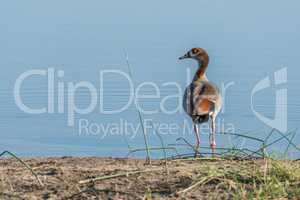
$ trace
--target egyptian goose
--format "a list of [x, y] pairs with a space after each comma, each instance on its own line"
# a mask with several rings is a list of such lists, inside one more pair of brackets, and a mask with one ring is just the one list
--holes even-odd
[[215, 124], [216, 118], [221, 109], [222, 105], [222, 99], [219, 91], [217, 87], [213, 83], [209, 82], [206, 76], [206, 70], [208, 66], [209, 61], [209, 57], [207, 53], [204, 49], [200, 48], [194, 48], [189, 51], [183, 56], [178, 59], [192, 58], [198, 61], [199, 66], [197, 71], [194, 76], [192, 83], [186, 88], [185, 93], [183, 99], [183, 107], [186, 113], [192, 118], [194, 130], [196, 135], [195, 158], [199, 152], [200, 140], [200, 131], [198, 125], [207, 121], [211, 120], [211, 124], [210, 143], [213, 157], [214, 156], [216, 147], [215, 134], [216, 129]]

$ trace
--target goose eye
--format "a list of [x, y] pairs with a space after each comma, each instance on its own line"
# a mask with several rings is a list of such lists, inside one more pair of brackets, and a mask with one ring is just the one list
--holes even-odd
[[192, 53], [195, 54], [199, 51], [196, 49], [192, 49]]

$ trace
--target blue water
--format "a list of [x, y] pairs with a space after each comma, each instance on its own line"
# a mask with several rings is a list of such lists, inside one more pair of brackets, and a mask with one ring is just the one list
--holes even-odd
[[[279, 89], [288, 89], [287, 106], [288, 111], [287, 120], [287, 130], [298, 128], [300, 118], [299, 87], [299, 49], [300, 41], [299, 2], [295, 0], [286, 2], [280, 1], [250, 1], [246, 2], [236, 1], [191, 1], [187, 2], [161, 1], [143, 2], [135, 0], [125, 2], [115, 1], [91, 1], [87, 2], [61, 1], [29, 1], [23, 2], [11, 1], [0, 4], [0, 64], [1, 68], [0, 79], [0, 150], [10, 150], [22, 156], [61, 156], [65, 155], [84, 156], [125, 156], [128, 151], [128, 143], [131, 148], [143, 148], [144, 144], [141, 126], [135, 133], [132, 129], [124, 137], [123, 132], [112, 127], [124, 128], [122, 119], [138, 128], [139, 119], [135, 105], [131, 104], [129, 108], [119, 114], [105, 114], [98, 111], [101, 105], [107, 110], [113, 110], [122, 107], [128, 101], [129, 89], [127, 80], [117, 75], [107, 76], [103, 86], [103, 105], [98, 98], [96, 107], [91, 113], [84, 115], [75, 114], [75, 123], [73, 127], [68, 126], [67, 99], [67, 86], [69, 82], [76, 83], [86, 80], [95, 86], [97, 97], [101, 94], [99, 72], [105, 70], [120, 70], [128, 74], [125, 52], [127, 52], [132, 70], [135, 87], [145, 82], [152, 82], [159, 87], [160, 97], [143, 100], [138, 104], [145, 110], [159, 110], [154, 114], [144, 114], [143, 117], [157, 123], [173, 126], [176, 131], [156, 130], [161, 133], [163, 139], [166, 144], [176, 143], [176, 138], [183, 137], [193, 143], [194, 133], [184, 130], [185, 122], [191, 127], [190, 119], [180, 110], [168, 115], [159, 108], [165, 96], [179, 93], [177, 87], [163, 85], [168, 82], [176, 82], [182, 91], [187, 83], [187, 68], [191, 77], [196, 69], [196, 63], [188, 60], [179, 62], [177, 58], [193, 47], [197, 46], [207, 49], [211, 58], [207, 77], [221, 88], [223, 84], [227, 85], [232, 82], [225, 95], [225, 109], [219, 116], [218, 132], [233, 126], [229, 131], [264, 138], [272, 128], [258, 119], [251, 109], [251, 91], [256, 84], [269, 75], [273, 85], [256, 94], [254, 98], [254, 107], [256, 111], [270, 118], [275, 116], [275, 92]], [[63, 114], [58, 113], [57, 90], [55, 94], [54, 113], [36, 114], [24, 113], [16, 104], [14, 97], [14, 87], [16, 79], [24, 72], [33, 69], [47, 70], [49, 68], [64, 71], [64, 78], [55, 77], [55, 89], [59, 81], [65, 83], [65, 108]], [[34, 108], [40, 108], [47, 105], [47, 77], [35, 76], [25, 81], [21, 89], [21, 96], [24, 103]], [[257, 143], [220, 135], [217, 139], [218, 146], [227, 147], [236, 144], [256, 149]], [[76, 105], [84, 109], [90, 102], [90, 94], [87, 90], [81, 89], [76, 92]], [[79, 120], [87, 120], [98, 125], [99, 131], [95, 134], [79, 132]], [[283, 68], [287, 68], [287, 82], [277, 87], [273, 83], [273, 73]], [[149, 142], [154, 148], [162, 145], [152, 129], [148, 129]], [[164, 102], [164, 106], [171, 110], [182, 104], [174, 98]], [[268, 151], [281, 152], [286, 143], [282, 141], [272, 146]], [[144, 94], [156, 94], [154, 88], [148, 85], [142, 88], [140, 92]], [[203, 146], [208, 146], [208, 129], [204, 127], [202, 132]], [[290, 155], [296, 157], [300, 156], [294, 148], [289, 148]], [[296, 134], [294, 141], [296, 145], [300, 145], [300, 136]], [[156, 157], [163, 153], [154, 153]], [[103, 134], [108, 130], [109, 134]]]

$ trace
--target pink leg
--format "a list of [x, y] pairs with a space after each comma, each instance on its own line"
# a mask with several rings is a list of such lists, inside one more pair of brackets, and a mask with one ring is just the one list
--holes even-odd
[[199, 128], [196, 123], [195, 125], [194, 123], [194, 129], [196, 137], [195, 153], [195, 156], [196, 158], [199, 153], [200, 149], [199, 150], [200, 142]]
[[211, 120], [211, 129], [210, 142], [212, 151], [212, 155], [214, 158], [215, 154], [216, 145], [215, 136], [215, 117], [212, 117]]

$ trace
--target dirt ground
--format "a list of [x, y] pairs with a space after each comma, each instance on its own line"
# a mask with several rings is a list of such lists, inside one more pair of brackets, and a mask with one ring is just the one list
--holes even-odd
[[[0, 199], [114, 199], [118, 200], [133, 199], [206, 199], [210, 198], [215, 199], [226, 199], [231, 197], [224, 190], [220, 189], [215, 195], [210, 192], [212, 187], [216, 187], [213, 182], [201, 187], [196, 187], [186, 192], [181, 192], [190, 187], [195, 182], [195, 178], [205, 171], [204, 165], [225, 166], [230, 166], [234, 165], [239, 161], [201, 160], [176, 160], [168, 162], [168, 167], [166, 168], [164, 161], [154, 160], [151, 166], [145, 164], [145, 160], [86, 157], [82, 158], [74, 157], [63, 157], [61, 158], [29, 158], [24, 160], [37, 174], [43, 186], [41, 186], [33, 174], [19, 162], [12, 158], [4, 158], [0, 159], [0, 169], [1, 173], [0, 180]], [[102, 176], [102, 180], [87, 181], [90, 179]], [[244, 161], [244, 165], [250, 164], [254, 161]], [[110, 176], [115, 174], [115, 178]]]

